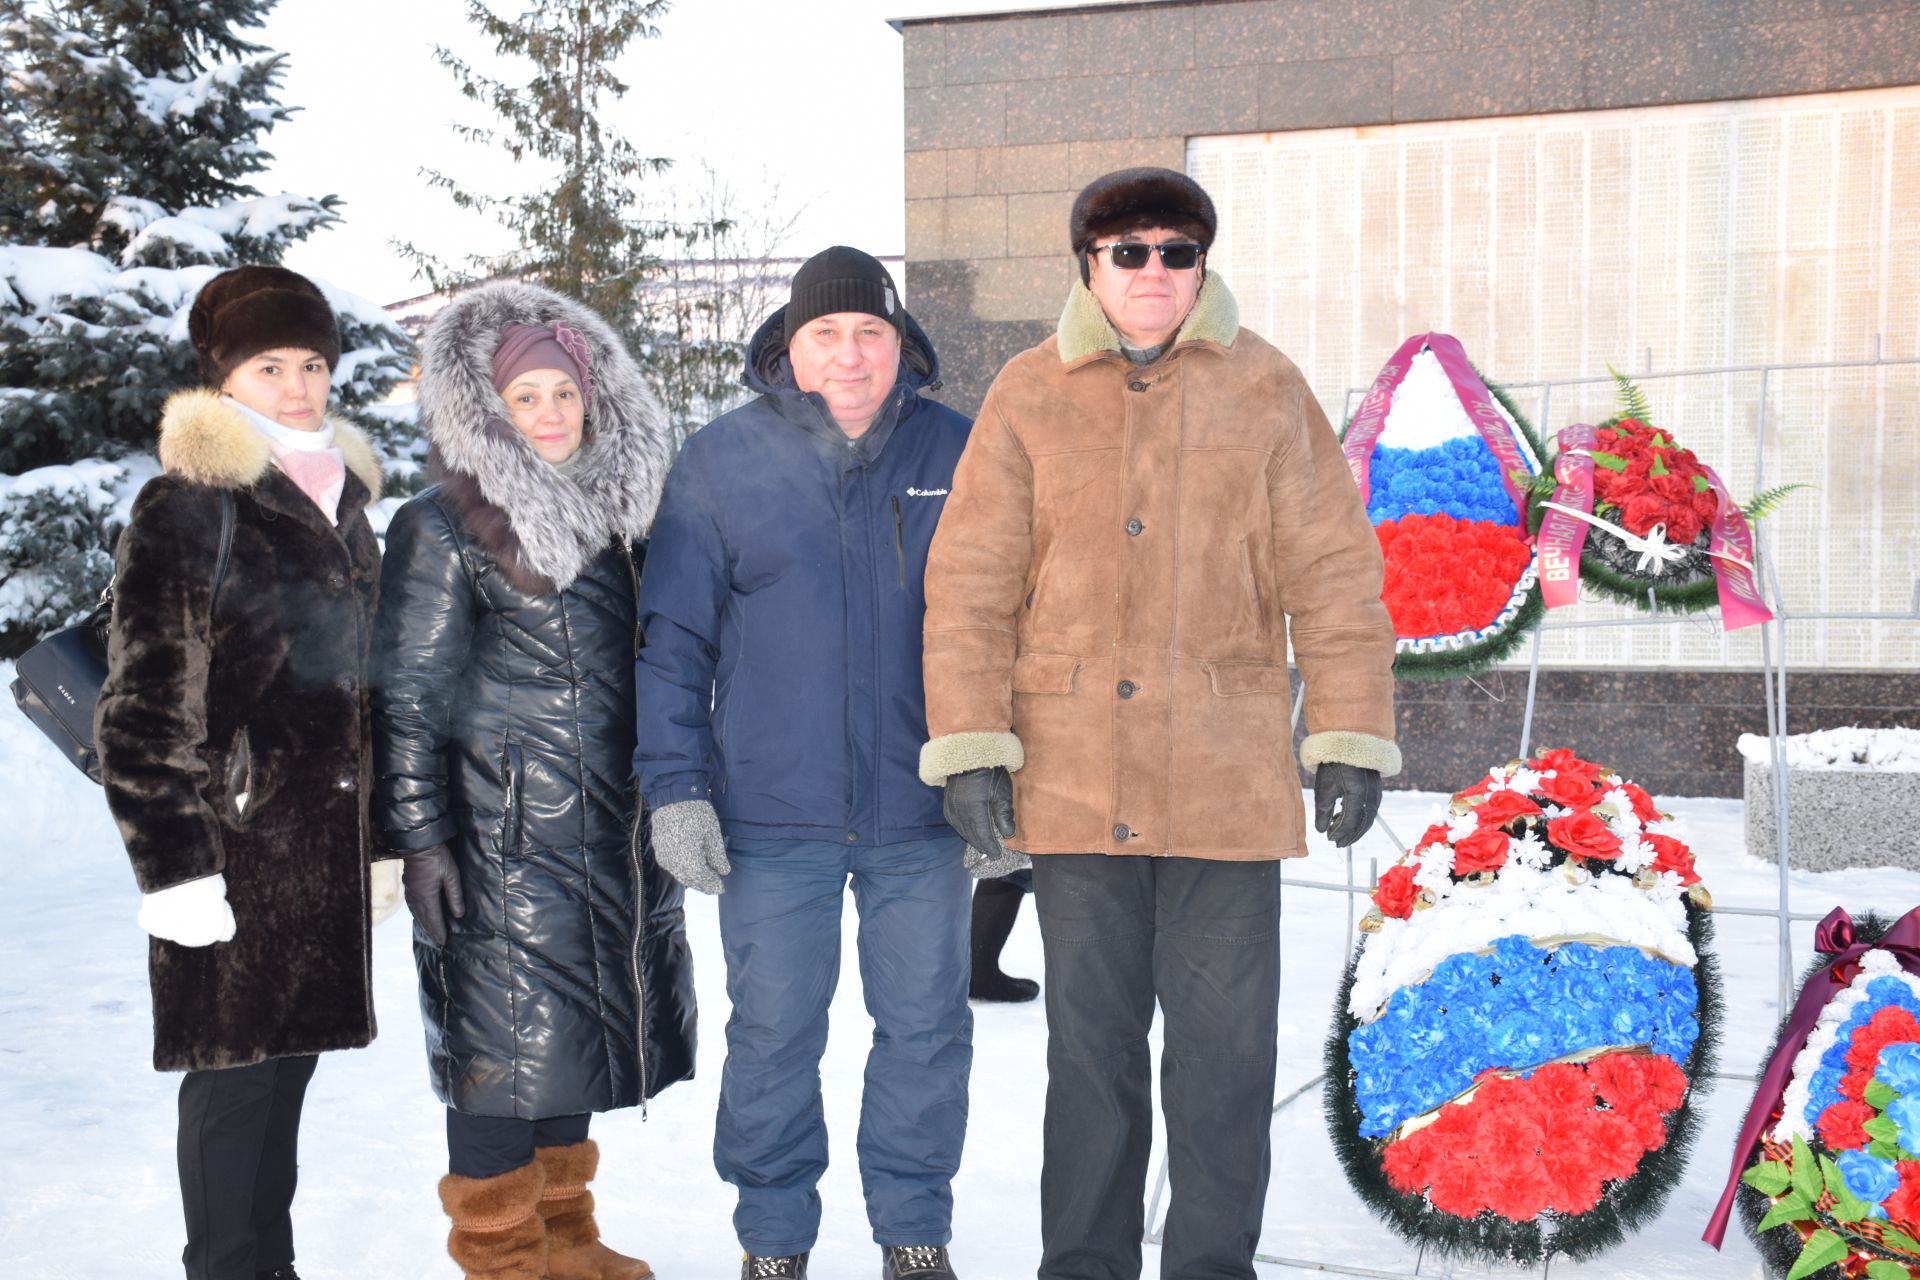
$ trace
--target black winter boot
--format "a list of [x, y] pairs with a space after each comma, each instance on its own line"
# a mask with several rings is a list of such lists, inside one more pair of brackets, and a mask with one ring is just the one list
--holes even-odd
[[972, 901], [971, 932], [971, 973], [968, 997], [979, 1000], [1014, 1003], [1034, 1000], [1039, 992], [1039, 984], [1033, 980], [1008, 976], [999, 969], [1001, 952], [1014, 926], [1025, 891], [1004, 879], [979, 880]]
[[957, 1280], [949, 1260], [946, 1248], [939, 1246], [885, 1246], [883, 1250], [883, 1269], [880, 1280]]
[[741, 1280], [808, 1280], [808, 1253], [804, 1252], [796, 1256], [770, 1257], [743, 1255]]

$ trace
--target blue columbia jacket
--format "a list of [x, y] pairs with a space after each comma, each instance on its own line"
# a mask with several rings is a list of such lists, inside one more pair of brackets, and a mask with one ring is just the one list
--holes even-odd
[[648, 806], [710, 798], [728, 835], [880, 845], [952, 834], [941, 815], [941, 792], [918, 780], [918, 753], [927, 736], [921, 670], [925, 557], [971, 423], [953, 410], [918, 395], [938, 375], [934, 351], [918, 324], [906, 316], [901, 366], [892, 397], [864, 436], [849, 441], [818, 394], [797, 391], [783, 344], [783, 310], [764, 322], [749, 346], [746, 382], [760, 398], [715, 420], [690, 438], [671, 471], [651, 534], [638, 602], [645, 643], [637, 662], [638, 743], [634, 767]]

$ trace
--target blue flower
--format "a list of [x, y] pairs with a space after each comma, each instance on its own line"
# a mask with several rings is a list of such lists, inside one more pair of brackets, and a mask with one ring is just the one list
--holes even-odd
[[1900, 1127], [1900, 1146], [1910, 1152], [1920, 1151], [1920, 1096], [1908, 1097], [1904, 1096], [1895, 1099], [1886, 1109], [1886, 1115]]
[[1875, 1073], [1875, 1078], [1901, 1094], [1920, 1094], [1920, 1044], [1901, 1043], [1887, 1046], [1882, 1052]]
[[1878, 1204], [1892, 1194], [1899, 1186], [1899, 1173], [1894, 1163], [1861, 1151], [1851, 1150], [1841, 1152], [1836, 1161], [1847, 1189], [1857, 1198], [1871, 1204]]

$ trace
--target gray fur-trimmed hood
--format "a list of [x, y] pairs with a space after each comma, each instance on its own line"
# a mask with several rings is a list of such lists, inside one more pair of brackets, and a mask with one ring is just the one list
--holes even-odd
[[[630, 542], [644, 537], [651, 525], [671, 458], [666, 418], [638, 367], [611, 326], [585, 306], [542, 287], [516, 282], [485, 284], [462, 295], [435, 316], [424, 338], [419, 393], [423, 429], [453, 487], [464, 478], [503, 519], [482, 522], [509, 545], [489, 547], [504, 564], [515, 564], [562, 590], [616, 537]], [[581, 465], [570, 478], [543, 460], [506, 419], [504, 404], [491, 382], [492, 358], [502, 329], [510, 323], [544, 326], [557, 321], [579, 331], [589, 344], [593, 390]]]

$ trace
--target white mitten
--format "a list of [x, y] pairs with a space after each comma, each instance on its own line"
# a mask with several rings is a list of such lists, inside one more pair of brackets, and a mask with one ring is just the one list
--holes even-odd
[[236, 932], [236, 922], [227, 900], [224, 876], [217, 873], [142, 896], [137, 922], [150, 935], [190, 947], [199, 947], [232, 940]]
[[370, 921], [376, 927], [395, 914], [402, 901], [402, 858], [375, 860], [371, 865], [370, 892]]

